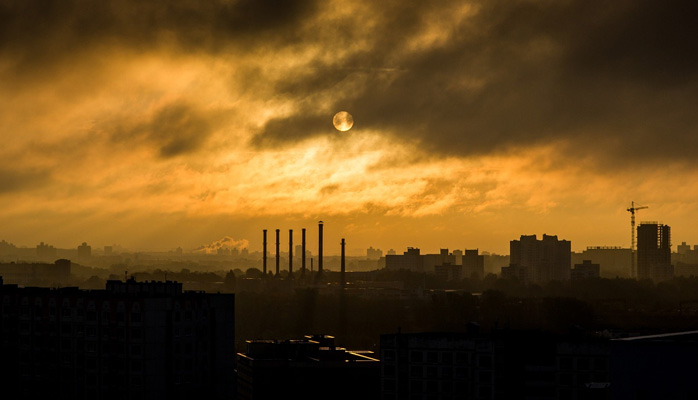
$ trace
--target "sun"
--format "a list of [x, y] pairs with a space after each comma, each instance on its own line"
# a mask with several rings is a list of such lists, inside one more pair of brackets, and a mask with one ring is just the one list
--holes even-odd
[[351, 114], [345, 111], [340, 111], [335, 114], [333, 118], [332, 122], [335, 128], [340, 131], [343, 132], [350, 130], [353, 126], [354, 122], [353, 118]]

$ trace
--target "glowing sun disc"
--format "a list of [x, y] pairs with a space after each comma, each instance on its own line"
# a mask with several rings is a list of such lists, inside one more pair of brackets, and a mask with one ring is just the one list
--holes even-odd
[[336, 129], [343, 132], [350, 130], [353, 126], [354, 122], [352, 115], [345, 111], [340, 111], [334, 115], [333, 120], [333, 124]]

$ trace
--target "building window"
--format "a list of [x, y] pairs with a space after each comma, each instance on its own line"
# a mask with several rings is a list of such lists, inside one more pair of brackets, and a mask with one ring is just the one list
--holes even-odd
[[589, 368], [589, 359], [585, 358], [578, 358], [577, 361], [577, 369], [580, 370], [588, 370]]
[[601, 371], [605, 371], [607, 368], [607, 359], [598, 357], [594, 359], [594, 370]]
[[135, 312], [130, 315], [132, 323], [133, 322], [141, 322], [141, 313], [139, 312]]
[[559, 361], [560, 369], [563, 370], [569, 370], [573, 369], [573, 362], [572, 358], [568, 357], [561, 357]]
[[438, 353], [433, 351], [429, 351], [428, 353], [427, 351], [426, 361], [429, 363], [437, 363], [438, 361]]
[[492, 366], [492, 360], [491, 356], [487, 355], [480, 355], [478, 358], [479, 367], [482, 368], [491, 368]]
[[434, 366], [428, 366], [426, 369], [426, 376], [429, 378], [436, 378], [438, 373], [438, 367]]
[[442, 352], [441, 355], [441, 359], [443, 364], [451, 364], [453, 361], [453, 354], [450, 352]]
[[420, 351], [412, 351], [410, 356], [411, 362], [419, 362], [419, 363], [423, 362], [423, 353]]

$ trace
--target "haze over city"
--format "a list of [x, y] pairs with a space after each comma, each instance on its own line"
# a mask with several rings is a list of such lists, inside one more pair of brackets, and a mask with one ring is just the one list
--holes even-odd
[[350, 399], [698, 399], [698, 118], [698, 1], [503, 0], [377, 1], [259, 0], [0, 0], [0, 387], [18, 399]]
[[[130, 248], [193, 249], [227, 236], [249, 241], [252, 250], [262, 249], [258, 233], [264, 228], [298, 229], [324, 219], [328, 244], [346, 236], [350, 252], [373, 246], [403, 250], [406, 246], [468, 248], [507, 253], [509, 241], [523, 234], [554, 234], [571, 241], [574, 251], [593, 245], [629, 246], [628, 207], [631, 201], [650, 206], [637, 217], [671, 224], [674, 239], [698, 243], [698, 221], [695, 111], [698, 67], [695, 2], [571, 1], [443, 1], [406, 5], [401, 2], [286, 1], [282, 2], [175, 1], [165, 5], [127, 0], [116, 2], [0, 2], [0, 157], [0, 217], [2, 238], [19, 245], [35, 246], [40, 240], [64, 248], [87, 241], [96, 246], [117, 244]], [[354, 115], [354, 128], [343, 133], [332, 127], [332, 116], [343, 109]]]

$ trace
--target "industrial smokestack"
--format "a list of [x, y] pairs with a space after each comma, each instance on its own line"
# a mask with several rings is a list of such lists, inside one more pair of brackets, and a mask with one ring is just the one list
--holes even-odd
[[345, 281], [346, 283], [345, 274], [345, 240], [343, 237], [341, 240], [341, 258], [340, 283], [340, 287], [342, 291], [345, 289]]
[[293, 273], [293, 230], [289, 228], [289, 277], [291, 277]]
[[319, 221], [319, 238], [318, 259], [318, 275], [322, 275], [323, 271], [323, 221]]
[[276, 273], [277, 277], [279, 274], [280, 254], [279, 248], [280, 244], [280, 230], [276, 228]]
[[263, 231], [263, 272], [264, 276], [266, 276], [267, 270], [267, 231], [265, 228]]
[[306, 230], [304, 227], [302, 230], [302, 247], [301, 268], [301, 275], [305, 275], [306, 263]]

